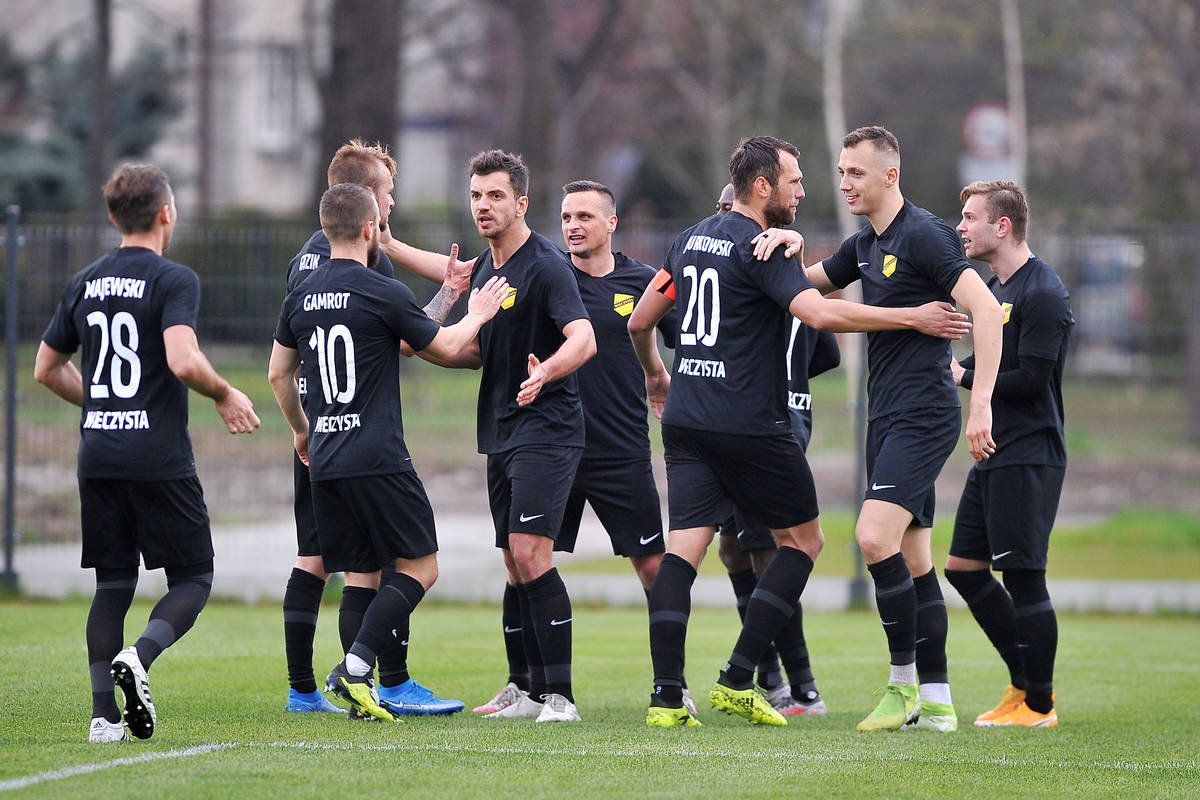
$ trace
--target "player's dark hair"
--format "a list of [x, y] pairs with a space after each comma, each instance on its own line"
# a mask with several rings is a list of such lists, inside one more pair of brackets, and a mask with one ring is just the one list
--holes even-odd
[[882, 152], [894, 153], [898, 159], [900, 155], [900, 147], [897, 137], [885, 127], [876, 125], [859, 127], [845, 135], [842, 141], [842, 147], [847, 149], [863, 142], [872, 142], [876, 150]]
[[780, 151], [799, 157], [799, 150], [789, 142], [770, 136], [757, 136], [743, 139], [730, 157], [729, 170], [734, 189], [734, 196], [739, 200], [745, 201], [749, 199], [754, 181], [759, 176], [763, 176], [772, 187], [776, 185], [780, 172]]
[[397, 173], [397, 163], [389, 153], [387, 146], [379, 142], [368, 143], [356, 138], [342, 145], [335, 153], [326, 172], [329, 187], [342, 183], [355, 183], [374, 189], [379, 189], [378, 165], [382, 164], [387, 169], [390, 176], [394, 177]]
[[1028, 218], [1028, 204], [1023, 190], [1017, 183], [1007, 180], [995, 180], [991, 181], [975, 181], [963, 188], [960, 194], [960, 201], [964, 204], [971, 195], [985, 195], [989, 223], [994, 223], [1001, 217], [1008, 217], [1011, 223], [1013, 235], [1017, 243], [1026, 241]]
[[347, 243], [355, 241], [359, 236], [363, 226], [367, 221], [375, 218], [378, 213], [376, 201], [370, 189], [358, 183], [338, 183], [326, 190], [320, 201], [319, 213], [322, 230], [331, 242]]
[[165, 172], [156, 166], [145, 164], [132, 164], [119, 167], [104, 187], [104, 196], [107, 209], [119, 231], [125, 234], [145, 233], [153, 228], [159, 210], [170, 202], [171, 190], [168, 177]]
[[607, 198], [610, 214], [616, 214], [616, 202], [614, 193], [606, 186], [598, 182], [589, 180], [577, 180], [569, 182], [562, 187], [563, 195], [592, 191], [600, 194]]
[[486, 175], [502, 171], [507, 173], [512, 187], [517, 198], [528, 195], [529, 171], [521, 155], [509, 153], [498, 149], [479, 152], [469, 160], [469, 175]]

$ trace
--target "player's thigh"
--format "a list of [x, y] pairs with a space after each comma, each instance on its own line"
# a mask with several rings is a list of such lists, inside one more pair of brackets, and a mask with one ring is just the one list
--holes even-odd
[[138, 482], [133, 491], [140, 497], [132, 513], [145, 568], [181, 567], [209, 561], [214, 557], [209, 518], [199, 477], [190, 477], [169, 481]]
[[1055, 520], [1065, 472], [1064, 468], [1039, 465], [1016, 465], [978, 471], [984, 474], [984, 502], [989, 554], [987, 558], [997, 570], [1015, 569], [1044, 570], [1047, 563], [1049, 539]]
[[733, 508], [724, 488], [704, 453], [694, 430], [663, 424], [663, 436], [667, 476], [668, 510], [668, 528], [673, 531], [720, 525], [732, 516]]
[[81, 566], [85, 568], [118, 569], [138, 569], [139, 559], [135, 527], [129, 512], [130, 500], [125, 481], [80, 477], [78, 481], [82, 540]]
[[587, 482], [587, 499], [610, 538], [614, 554], [624, 556], [642, 556], [665, 552], [660, 502], [648, 453], [645, 459], [617, 460], [589, 465], [589, 478]]
[[957, 508], [949, 551], [949, 556], [971, 561], [990, 562], [990, 555], [987, 518], [984, 507], [983, 492], [983, 484], [986, 477], [984, 472], [972, 468], [968, 474]]
[[511, 493], [511, 499], [508, 516], [508, 534], [517, 533], [535, 534], [552, 540], [557, 537], [562, 523], [568, 497], [572, 488], [582, 453], [582, 448], [541, 445], [517, 447], [508, 463], [507, 475]]
[[811, 471], [802, 449], [790, 434], [760, 437], [717, 435], [712, 436], [712, 451], [718, 456], [712, 465], [732, 501], [742, 514], [774, 530], [793, 527], [817, 519], [819, 512], [815, 487]]
[[917, 527], [932, 527], [935, 504], [934, 484], [946, 461], [957, 445], [961, 423], [961, 411], [957, 408], [934, 408], [900, 412], [889, 417], [871, 421], [868, 432], [867, 453], [868, 473], [864, 500], [878, 500], [908, 508]]

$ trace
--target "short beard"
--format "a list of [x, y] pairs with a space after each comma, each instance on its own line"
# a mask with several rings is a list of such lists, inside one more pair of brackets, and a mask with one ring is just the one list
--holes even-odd
[[777, 204], [773, 203], [765, 208], [763, 214], [768, 227], [783, 227], [792, 224], [795, 220], [795, 213], [785, 204]]
[[373, 268], [378, 264], [380, 257], [380, 250], [378, 238], [377, 236], [368, 247], [366, 266], [369, 268]]

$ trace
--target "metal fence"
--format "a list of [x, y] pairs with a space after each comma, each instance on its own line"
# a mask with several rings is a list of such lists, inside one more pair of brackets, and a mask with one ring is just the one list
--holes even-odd
[[[1200, 441], [1200, 313], [1200, 283], [1197, 279], [1200, 227], [1094, 232], [1063, 228], [1035, 232], [1035, 250], [1058, 270], [1071, 291], [1077, 321], [1068, 370], [1072, 376], [1093, 381], [1097, 391], [1124, 391], [1132, 398], [1110, 422], [1115, 427], [1158, 413], [1157, 407], [1138, 407], [1136, 387], [1153, 386], [1178, 408], [1187, 409], [1177, 437]], [[5, 406], [15, 419], [15, 436], [3, 431], [5, 445], [15, 456], [12, 491], [8, 498], [9, 528], [18, 532], [18, 543], [71, 542], [79, 536], [74, 468], [79, 413], [32, 382], [32, 360], [41, 335], [69, 277], [120, 241], [105, 220], [72, 218], [33, 218], [15, 225], [19, 244], [7, 238], [2, 245], [5, 262], [15, 256], [14, 279], [6, 282], [6, 297], [16, 301], [15, 313], [5, 312], [6, 343], [15, 358], [16, 384], [7, 386]], [[265, 365], [283, 288], [286, 263], [312, 232], [311, 221], [228, 218], [181, 223], [166, 255], [197, 270], [203, 284], [198, 332], [202, 345], [221, 369], [244, 364], [244, 374], [265, 390]], [[192, 426], [197, 462], [217, 524], [272, 519], [290, 521], [292, 492], [287, 447], [290, 442], [273, 407], [259, 408], [275, 427], [273, 435], [231, 439], [215, 426]], [[417, 245], [444, 251], [452, 240], [461, 242], [466, 255], [483, 248], [466, 217], [410, 218], [394, 225], [396, 235]], [[629, 255], [657, 264], [675, 235], [689, 223], [622, 219], [617, 246]], [[805, 227], [810, 260], [834, 249], [839, 240], [831, 224]], [[433, 287], [417, 278], [405, 277], [420, 297], [432, 294]], [[462, 446], [462, 463], [479, 464], [470, 444]], [[553, 233], [556, 221], [542, 220], [540, 230]], [[438, 467], [454, 468], [454, 453]], [[193, 415], [213, 413], [206, 407]]]

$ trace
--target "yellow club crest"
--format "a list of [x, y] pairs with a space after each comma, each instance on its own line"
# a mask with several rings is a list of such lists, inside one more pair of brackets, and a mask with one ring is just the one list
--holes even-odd
[[616, 313], [623, 317], [629, 317], [634, 309], [635, 299], [633, 295], [617, 293], [614, 293], [613, 300], [613, 308]]
[[517, 292], [517, 288], [513, 286], [509, 286], [506, 290], [505, 296], [501, 303], [500, 307], [503, 309], [511, 309], [515, 304]]
[[885, 277], [891, 277], [895, 272], [897, 264], [897, 259], [895, 255], [888, 254], [884, 256], [883, 262], [882, 275]]
[[1003, 312], [1003, 324], [1009, 323], [1013, 304], [1009, 302], [1002, 302], [1001, 305]]

